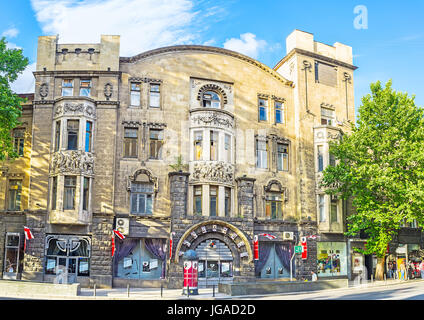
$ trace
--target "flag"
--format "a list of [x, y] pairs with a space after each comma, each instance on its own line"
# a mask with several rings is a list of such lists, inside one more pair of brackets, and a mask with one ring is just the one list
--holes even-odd
[[28, 227], [24, 226], [25, 239], [24, 242], [24, 253], [26, 250], [26, 241], [29, 240], [34, 239], [34, 237], [31, 231]]
[[170, 233], [169, 248], [169, 258], [171, 261], [172, 257], [173, 241], [173, 236], [174, 232], [172, 232]]
[[123, 240], [125, 237], [121, 232], [117, 230], [113, 230], [114, 234], [117, 236], [118, 236], [119, 239]]
[[258, 236], [256, 235], [255, 234], [253, 243], [254, 245], [254, 260], [259, 260], [259, 247]]
[[307, 259], [307, 239], [306, 237], [302, 237], [301, 240], [301, 245], [303, 249], [302, 252], [302, 259], [305, 260]]
[[113, 232], [112, 237], [112, 257], [114, 256], [115, 252], [116, 248], [115, 250], [115, 235]]
[[265, 234], [259, 234], [259, 236], [263, 236], [266, 237], [271, 240], [276, 239], [276, 236], [269, 234], [263, 233]]

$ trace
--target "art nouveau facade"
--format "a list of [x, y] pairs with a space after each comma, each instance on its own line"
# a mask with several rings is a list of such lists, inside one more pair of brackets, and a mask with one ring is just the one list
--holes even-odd
[[[182, 283], [182, 255], [189, 249], [195, 250], [199, 258], [200, 285], [237, 281], [253, 281], [263, 278], [288, 278], [293, 247], [302, 237], [317, 236], [308, 239], [308, 255], [306, 259], [296, 258], [295, 277], [308, 277], [311, 270], [318, 270], [322, 276], [348, 276], [350, 249], [343, 234], [345, 217], [351, 209], [349, 203], [325, 194], [318, 186], [322, 170], [333, 161], [328, 151], [329, 141], [340, 138], [354, 120], [353, 67], [351, 47], [338, 43], [331, 46], [314, 41], [312, 34], [295, 30], [287, 39], [287, 55], [272, 69], [251, 58], [225, 49], [201, 46], [176, 46], [157, 49], [131, 57], [119, 57], [119, 36], [102, 36], [100, 44], [58, 44], [57, 37], [39, 37], [35, 92], [27, 128], [33, 137], [26, 140], [31, 150], [21, 167], [26, 174], [22, 181], [22, 201], [19, 208], [8, 207], [14, 164], [4, 166], [2, 185], [2, 227], [5, 234], [22, 233], [21, 224], [30, 227], [36, 239], [28, 241], [21, 267], [22, 278], [53, 282], [60, 268], [68, 271], [69, 280], [84, 284], [149, 286], [163, 281], [170, 287], [180, 287]], [[253, 236], [264, 233], [275, 235], [274, 241], [260, 236], [260, 261], [254, 261], [252, 247]], [[111, 238], [113, 228], [120, 228], [126, 235], [125, 240], [116, 240], [116, 256], [111, 258]], [[7, 268], [7, 250], [2, 245], [3, 269]], [[168, 253], [171, 233], [173, 241], [171, 260]], [[324, 266], [330, 260], [330, 270]]]

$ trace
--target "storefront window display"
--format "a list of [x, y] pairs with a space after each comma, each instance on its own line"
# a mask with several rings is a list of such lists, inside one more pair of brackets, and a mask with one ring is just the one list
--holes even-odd
[[115, 276], [119, 278], [138, 279], [160, 279], [165, 277], [166, 239], [136, 238], [126, 238], [122, 240], [117, 240], [116, 247], [116, 251], [114, 263]]
[[343, 276], [347, 276], [347, 264], [346, 243], [342, 242], [317, 242], [317, 260], [318, 276], [321, 277]]

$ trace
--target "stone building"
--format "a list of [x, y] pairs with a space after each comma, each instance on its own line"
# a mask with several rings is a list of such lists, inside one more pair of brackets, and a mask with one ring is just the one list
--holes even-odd
[[[296, 279], [309, 278], [311, 269], [323, 277], [349, 277], [351, 249], [345, 235], [345, 217], [352, 210], [349, 203], [327, 195], [319, 187], [321, 171], [333, 162], [327, 144], [349, 130], [355, 119], [352, 48], [338, 42], [331, 46], [315, 41], [312, 34], [296, 30], [287, 37], [287, 54], [273, 69], [247, 56], [221, 48], [191, 45], [175, 46], [156, 49], [131, 57], [119, 57], [119, 36], [102, 36], [99, 44], [59, 44], [57, 36], [39, 36], [34, 96], [24, 109], [25, 139], [24, 157], [2, 167], [0, 228], [6, 233], [17, 234], [22, 244], [24, 224], [31, 229], [35, 238], [27, 242], [25, 255], [21, 249], [19, 277], [37, 281], [53, 281], [62, 270], [67, 271], [68, 281], [101, 286], [158, 286], [162, 283], [171, 288], [182, 287], [184, 252], [190, 249], [197, 251], [199, 262], [199, 285], [204, 286], [224, 282], [290, 278], [290, 269]], [[289, 267], [294, 248], [303, 237], [307, 242], [307, 257], [297, 256]], [[20, 207], [9, 207], [11, 190], [16, 184], [22, 191]], [[113, 229], [119, 229], [127, 238], [115, 240], [115, 257], [111, 255]], [[7, 270], [4, 252], [6, 238], [0, 238], [0, 264]], [[259, 234], [259, 261], [254, 261], [253, 240]], [[271, 234], [277, 238], [269, 239], [261, 234]]]

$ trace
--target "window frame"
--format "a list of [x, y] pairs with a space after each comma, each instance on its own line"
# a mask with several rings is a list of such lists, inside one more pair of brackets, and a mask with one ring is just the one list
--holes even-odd
[[[88, 177], [83, 176], [82, 179], [82, 210], [87, 211], [89, 211], [90, 199], [91, 179]], [[87, 185], [86, 183], [87, 181]]]
[[[290, 164], [289, 166], [290, 161], [289, 160], [289, 156], [290, 152], [289, 151], [290, 145], [287, 143], [278, 143], [276, 144], [277, 150], [276, 149], [277, 157], [277, 171], [286, 172], [288, 172], [290, 169]], [[286, 152], [280, 152], [280, 146], [285, 146]], [[282, 155], [281, 159], [282, 159], [281, 163], [282, 167], [280, 169], [280, 155]], [[286, 170], [284, 167], [284, 163], [286, 163]], [[286, 161], [283, 160], [286, 159]]]
[[[268, 140], [256, 139], [255, 150], [256, 148], [256, 168], [259, 169], [265, 169], [263, 170], [269, 169], [269, 145]], [[261, 149], [259, 149], [260, 144], [262, 144], [262, 142], [265, 146], [265, 150]], [[266, 157], [265, 161], [263, 161], [263, 155], [267, 156]], [[265, 167], [258, 165], [264, 163], [265, 165]], [[260, 152], [262, 156], [260, 157], [259, 158], [259, 154]], [[261, 161], [259, 164], [259, 159], [261, 159]]]
[[[61, 95], [62, 97], [69, 96], [73, 96], [74, 94], [73, 89], [74, 91], [74, 79], [68, 78], [63, 78], [62, 81], [61, 91]], [[65, 85], [66, 81], [69, 81], [70, 85], [69, 86]], [[63, 94], [69, 90], [70, 90], [70, 94]]]
[[[128, 127], [124, 127], [123, 148], [123, 158], [138, 158], [138, 148], [139, 132], [138, 128]], [[128, 131], [133, 129], [136, 133], [136, 137], [132, 137], [126, 136], [127, 129]], [[133, 147], [135, 148], [134, 153], [135, 154], [131, 153], [132, 146]], [[129, 146], [128, 149], [128, 155], [126, 152], [127, 148], [127, 144]]]
[[[193, 188], [193, 215], [200, 215], [201, 217], [203, 210], [202, 211], [203, 202], [203, 186], [201, 185], [194, 185]], [[199, 208], [197, 206], [198, 202], [196, 202], [196, 198], [200, 200], [200, 204]], [[198, 195], [197, 193], [196, 195], [196, 191], [199, 191]], [[200, 209], [200, 211], [196, 210], [198, 209]]]
[[[160, 109], [161, 107], [161, 90], [160, 88], [161, 84], [159, 83], [150, 83], [149, 86], [149, 108], [156, 109]], [[155, 95], [153, 94], [157, 94], [158, 104], [157, 106], [152, 106], [152, 95]], [[157, 92], [156, 90], [152, 90], [153, 87], [157, 87], [158, 88]]]
[[25, 152], [25, 133], [26, 129], [24, 128], [14, 128], [13, 131], [13, 146], [14, 150], [18, 155], [19, 157], [23, 157]]
[[[129, 106], [132, 107], [140, 107], [141, 105], [141, 82], [133, 81], [131, 81], [130, 84], [130, 101]], [[137, 103], [138, 104], [133, 104], [133, 96], [138, 96]], [[138, 88], [138, 90], [136, 89], [133, 88]], [[132, 86], [135, 85], [134, 87]]]
[[[161, 160], [163, 159], [162, 154], [164, 143], [164, 130], [162, 129], [156, 129], [150, 128], [149, 131], [149, 159], [152, 160]], [[153, 140], [152, 136], [152, 132], [156, 132], [154, 131], [158, 132], [158, 138]], [[155, 155], [152, 155], [152, 151], [155, 151]], [[151, 148], [153, 144], [154, 148]]]
[[[67, 149], [65, 150], [78, 150], [79, 148], [79, 142], [80, 124], [80, 120], [78, 119], [74, 119], [70, 118], [72, 119], [67, 119], [66, 133], [67, 139]], [[76, 137], [75, 148], [70, 148], [70, 136], [72, 132], [72, 135]], [[78, 125], [76, 126], [76, 133], [73, 131], [71, 130], [75, 130], [75, 128], [72, 128], [69, 126], [70, 122], [77, 123]]]
[[[83, 78], [84, 79], [80, 79], [79, 96], [87, 97], [91, 97], [92, 81], [91, 79], [87, 79]], [[87, 90], [88, 94], [89, 95], [82, 94], [82, 90]], [[88, 83], [88, 85], [87, 87], [83, 86], [83, 83]]]
[[61, 120], [57, 120], [55, 123], [55, 140], [54, 151], [56, 152], [60, 151], [61, 143]]
[[[222, 99], [221, 94], [213, 90], [208, 90], [204, 92], [202, 92], [201, 101], [203, 109], [204, 108], [222, 109]], [[210, 94], [211, 95], [210, 99], [206, 98], [205, 97], [206, 94]], [[216, 104], [217, 102], [218, 101], [218, 106], [214, 106], [215, 102]], [[218, 97], [218, 99], [217, 101], [216, 99], [213, 98]], [[208, 104], [209, 102], [209, 106], [204, 104]]]
[[[77, 176], [66, 175], [64, 178], [63, 198], [63, 210], [75, 210], [76, 208], [76, 200], [77, 180]], [[67, 201], [68, 200], [66, 196], [67, 194], [67, 190], [70, 190], [72, 195], [72, 191], [73, 189], [72, 206], [73, 207], [69, 207]], [[76, 182], [74, 185], [70, 184], [67, 184], [67, 179], [70, 179]]]
[[[269, 100], [268, 98], [260, 97], [258, 99], [258, 121], [261, 122], [267, 122], [269, 117], [268, 113], [269, 107]], [[264, 111], [265, 119], [262, 119], [261, 116], [261, 109], [262, 109], [266, 110]], [[261, 101], [267, 102], [263, 105], [261, 105]]]
[[[219, 187], [216, 185], [209, 185], [209, 216], [215, 217], [219, 216]], [[212, 215], [212, 200], [211, 202], [212, 197], [215, 197], [215, 213], [216, 214]], [[212, 190], [215, 190], [215, 195], [212, 194]]]
[[[278, 124], [284, 124], [285, 122], [285, 108], [284, 103], [283, 101], [275, 100], [274, 101], [275, 119], [275, 123]], [[277, 114], [278, 110], [280, 113], [280, 121], [277, 121]], [[278, 107], [278, 104], [280, 104], [280, 107]]]
[[57, 176], [53, 176], [52, 179], [52, 187], [51, 206], [51, 210], [57, 210], [57, 200], [58, 182], [58, 178]]
[[[93, 123], [94, 122], [86, 120], [85, 133], [85, 152], [92, 152], [93, 140]], [[87, 144], [87, 137], [88, 139], [88, 147]], [[91, 128], [88, 128], [88, 124], [89, 126]]]
[[[270, 220], [283, 220], [283, 205], [284, 193], [274, 192], [267, 192], [265, 196], [265, 217], [269, 219]], [[268, 207], [269, 209], [269, 216], [268, 213]], [[274, 208], [275, 210], [275, 215], [274, 212]], [[274, 207], [272, 206], [275, 205]]]
[[[211, 130], [209, 131], [210, 135], [210, 146], [209, 144], [210, 149], [209, 160], [212, 161], [218, 161], [219, 159], [219, 138], [220, 136], [219, 131], [215, 130]], [[214, 156], [214, 157], [212, 156], [213, 154]]]
[[[197, 130], [193, 131], [193, 161], [199, 161], [203, 160], [203, 150], [204, 132], [201, 130]], [[197, 138], [200, 137], [200, 139]]]
[[[22, 198], [23, 180], [21, 179], [9, 179], [8, 181], [7, 198], [7, 210], [10, 211], [21, 211], [22, 209]], [[17, 187], [12, 189], [12, 186], [16, 186]], [[13, 200], [13, 206], [12, 204], [11, 206], [12, 202]]]
[[[148, 182], [132, 182], [130, 192], [130, 212], [132, 215], [145, 216], [149, 216], [153, 215], [154, 209], [154, 187], [152, 183]], [[140, 199], [142, 196], [144, 199], [144, 212], [140, 212]], [[141, 190], [144, 185], [146, 189], [151, 187], [151, 191], [139, 190], [134, 190], [138, 184]], [[134, 195], [136, 197], [137, 205], [137, 211], [133, 206], [133, 199]], [[149, 207], [148, 206], [148, 199], [150, 195], [150, 212], [148, 212]]]

